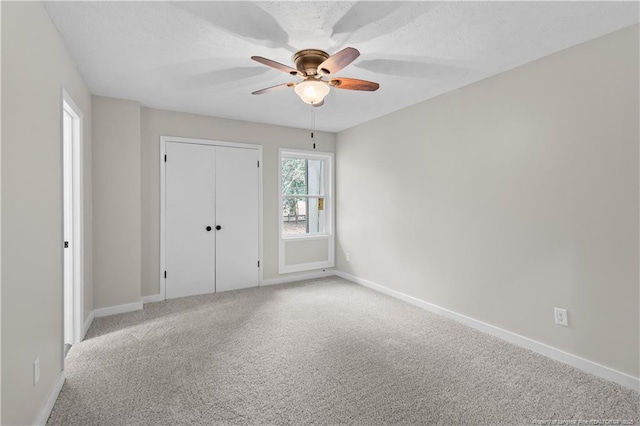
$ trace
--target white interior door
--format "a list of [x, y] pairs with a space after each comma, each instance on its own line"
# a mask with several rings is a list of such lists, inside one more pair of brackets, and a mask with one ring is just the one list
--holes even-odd
[[167, 142], [165, 150], [167, 157], [165, 168], [165, 264], [166, 276], [165, 283], [167, 299], [214, 292], [215, 288], [215, 181], [215, 161], [216, 149], [212, 146], [182, 143]]
[[259, 279], [259, 187], [258, 150], [226, 147], [216, 147], [216, 225], [220, 227], [216, 232], [216, 292], [257, 286]]
[[74, 342], [73, 328], [74, 320], [74, 278], [73, 274], [74, 266], [74, 254], [75, 247], [69, 245], [74, 242], [73, 227], [74, 229], [73, 205], [73, 118], [69, 112], [63, 109], [63, 210], [64, 226], [63, 224], [64, 252], [63, 291], [64, 299], [63, 303], [64, 321], [64, 344], [71, 346]]
[[65, 355], [72, 344], [78, 343], [83, 337], [84, 314], [83, 267], [83, 208], [82, 135], [82, 112], [63, 89], [62, 104], [62, 134], [63, 208], [63, 229], [64, 247], [63, 251], [64, 267], [63, 293], [64, 299], [63, 305], [64, 325], [63, 341]]

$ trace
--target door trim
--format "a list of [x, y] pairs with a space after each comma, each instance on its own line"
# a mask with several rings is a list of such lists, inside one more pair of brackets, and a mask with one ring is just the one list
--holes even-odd
[[192, 138], [168, 136], [160, 136], [160, 267], [159, 271], [160, 293], [161, 300], [166, 300], [166, 282], [164, 275], [166, 264], [165, 252], [166, 252], [165, 230], [166, 210], [166, 189], [165, 185], [166, 173], [166, 163], [164, 160], [166, 153], [166, 142], [204, 145], [248, 149], [256, 150], [258, 154], [258, 159], [260, 166], [258, 172], [258, 201], [259, 205], [258, 234], [258, 252], [260, 264], [258, 278], [258, 286], [262, 286], [264, 265], [263, 258], [263, 150], [263, 146], [255, 144], [232, 142], [215, 140]]
[[[72, 117], [73, 122], [72, 137], [70, 149], [71, 162], [72, 210], [72, 238], [70, 242], [71, 246], [73, 262], [72, 277], [72, 310], [71, 317], [72, 344], [77, 344], [83, 339], [84, 307], [84, 171], [83, 163], [84, 125], [84, 116], [82, 111], [63, 87], [62, 89], [60, 118], [61, 128], [60, 128], [62, 144], [68, 143], [64, 140], [63, 127], [64, 111], [68, 112]], [[62, 250], [63, 266], [63, 331], [65, 314], [64, 303], [64, 255], [63, 240], [59, 244]], [[64, 240], [64, 225], [65, 215], [63, 206], [62, 217], [63, 215], [62, 232]], [[63, 174], [64, 172], [65, 162], [61, 155]], [[65, 183], [63, 178], [62, 187], [63, 192]], [[63, 355], [64, 353], [64, 339], [63, 335]]]

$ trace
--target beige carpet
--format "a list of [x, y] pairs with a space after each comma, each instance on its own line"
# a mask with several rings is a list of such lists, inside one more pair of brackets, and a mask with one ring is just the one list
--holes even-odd
[[338, 278], [332, 278], [285, 285], [266, 287], [147, 304], [143, 311], [96, 319], [83, 342], [73, 347], [67, 358], [67, 379], [47, 424], [101, 425], [324, 424], [378, 425], [383, 424], [543, 424], [548, 420], [639, 421], [639, 394], [402, 302]]

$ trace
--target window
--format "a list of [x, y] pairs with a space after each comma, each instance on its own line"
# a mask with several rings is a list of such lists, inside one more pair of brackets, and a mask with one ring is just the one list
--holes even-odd
[[312, 152], [282, 150], [280, 154], [280, 196], [281, 218], [281, 238], [296, 238], [312, 236], [331, 235], [331, 177], [332, 155]]
[[333, 154], [310, 151], [280, 149], [279, 162], [279, 234], [278, 273], [292, 273], [330, 268], [335, 265], [333, 225]]

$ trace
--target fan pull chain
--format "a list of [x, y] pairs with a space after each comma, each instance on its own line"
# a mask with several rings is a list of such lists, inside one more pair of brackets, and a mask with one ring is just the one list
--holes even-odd
[[315, 109], [316, 108], [312, 107], [313, 121], [313, 127], [311, 133], [311, 142], [313, 143], [313, 147], [314, 151], [316, 149], [316, 145], [314, 141], [314, 133], [316, 129], [316, 122]]

